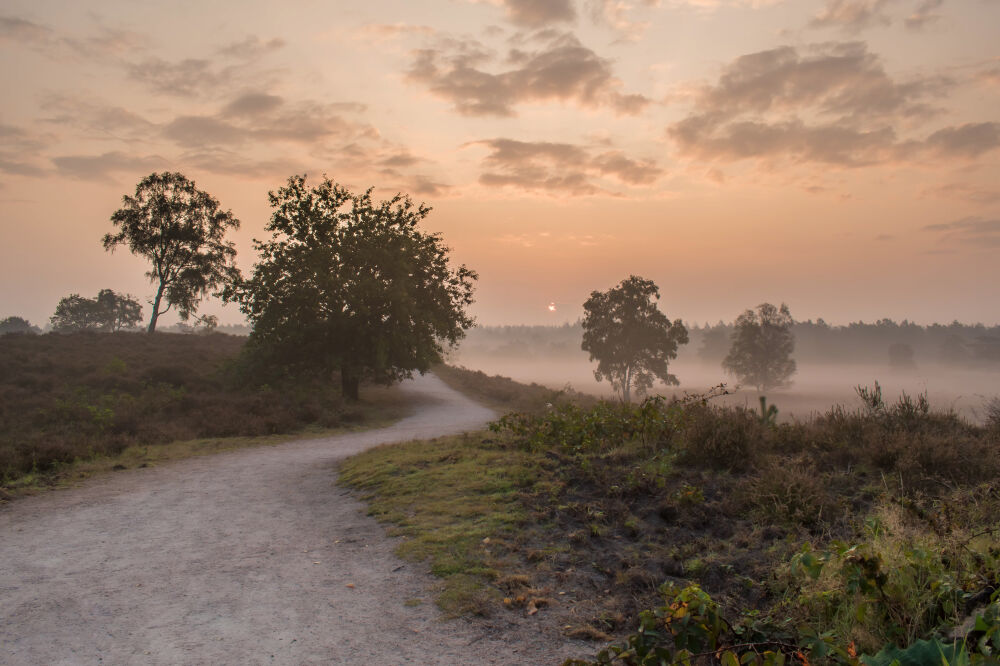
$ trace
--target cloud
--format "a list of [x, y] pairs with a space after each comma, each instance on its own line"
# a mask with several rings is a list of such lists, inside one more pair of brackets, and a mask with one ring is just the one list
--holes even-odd
[[191, 97], [230, 91], [236, 88], [259, 85], [262, 74], [257, 65], [260, 59], [284, 47], [285, 41], [277, 38], [263, 41], [253, 35], [243, 40], [226, 45], [218, 49], [216, 58], [187, 58], [177, 61], [169, 61], [156, 57], [126, 64], [126, 70], [128, 77], [159, 94], [182, 97]]
[[138, 114], [122, 107], [103, 104], [88, 96], [65, 94], [49, 94], [42, 97], [38, 106], [46, 113], [38, 116], [40, 121], [50, 124], [80, 129], [89, 137], [131, 141], [148, 139], [156, 130], [156, 125]]
[[891, 19], [883, 10], [895, 0], [827, 0], [825, 6], [810, 22], [810, 26], [816, 28], [836, 27], [851, 32], [857, 32], [863, 29], [874, 26], [887, 26], [891, 24]]
[[573, 21], [577, 16], [571, 0], [501, 0], [500, 4], [504, 7], [508, 20], [516, 25], [533, 28], [541, 27], [557, 23]]
[[228, 44], [220, 48], [218, 52], [221, 55], [232, 58], [242, 60], [252, 60], [260, 58], [268, 54], [282, 49], [286, 44], [285, 40], [280, 38], [273, 38], [269, 40], [261, 40], [257, 35], [251, 35], [242, 40]]
[[224, 105], [217, 115], [185, 115], [177, 117], [162, 127], [161, 135], [184, 148], [234, 146], [255, 142], [265, 143], [279, 141], [312, 145], [331, 138], [341, 139], [374, 138], [378, 136], [377, 130], [370, 125], [346, 119], [339, 111], [344, 108], [353, 109], [365, 107], [350, 103], [328, 104], [306, 101], [289, 104], [280, 97], [263, 93], [242, 93]]
[[981, 247], [1000, 247], [1000, 219], [988, 219], [980, 217], [967, 217], [953, 222], [928, 225], [922, 228], [924, 231], [938, 233], [941, 241], [975, 245]]
[[951, 199], [958, 199], [976, 203], [984, 203], [988, 204], [993, 203], [1000, 202], [1000, 189], [988, 189], [967, 183], [949, 183], [936, 187], [924, 189], [924, 194]]
[[741, 56], [724, 69], [716, 85], [703, 88], [698, 93], [698, 106], [704, 113], [723, 114], [792, 110], [807, 106], [823, 114], [859, 118], [930, 115], [936, 111], [922, 100], [940, 95], [952, 82], [944, 77], [923, 77], [904, 82], [894, 81], [885, 71], [877, 55], [871, 53], [864, 42], [846, 42], [817, 45], [803, 49], [787, 46]]
[[131, 155], [118, 151], [112, 151], [97, 155], [72, 155], [53, 157], [52, 161], [60, 175], [83, 180], [106, 181], [113, 180], [113, 174], [125, 172], [140, 177], [144, 174], [166, 166], [169, 162], [158, 155], [148, 156]]
[[422, 196], [433, 196], [437, 197], [446, 195], [452, 186], [433, 180], [429, 175], [417, 174], [408, 181], [407, 191], [412, 194]]
[[64, 35], [45, 25], [14, 16], [0, 16], [0, 41], [16, 42], [28, 47], [50, 58], [98, 60], [140, 49], [145, 41], [142, 36], [134, 32], [101, 25], [97, 25], [93, 33], [85, 36]]
[[944, 128], [933, 133], [926, 141], [927, 147], [945, 157], [954, 157], [975, 158], [1000, 146], [1000, 122], [983, 122], [981, 123], [968, 123], [960, 126]]
[[490, 73], [483, 68], [495, 58], [481, 45], [474, 42], [448, 43], [436, 48], [418, 50], [407, 76], [410, 80], [426, 85], [433, 94], [451, 102], [460, 114], [474, 116], [515, 116], [515, 105], [527, 102], [551, 101], [573, 102], [585, 107], [608, 107], [621, 114], [635, 114], [647, 106], [650, 100], [641, 95], [620, 93], [621, 81], [613, 75], [610, 63], [582, 44], [572, 34], [547, 32], [541, 35], [545, 45], [536, 50], [511, 49], [506, 60], [510, 68], [498, 73]]
[[597, 194], [606, 190], [594, 182], [597, 178], [609, 176], [621, 183], [635, 186], [652, 184], [663, 172], [652, 160], [636, 160], [626, 157], [621, 151], [604, 151], [595, 155], [587, 148], [575, 144], [547, 142], [526, 142], [502, 138], [474, 142], [489, 148], [490, 152], [482, 161], [487, 170], [480, 175], [480, 183], [490, 187], [513, 187], [527, 191], [539, 191], [577, 195]]
[[933, 23], [941, 19], [941, 14], [934, 12], [943, 4], [943, 0], [923, 0], [904, 21], [905, 26], [911, 30], [920, 30]]
[[48, 171], [35, 163], [48, 142], [45, 138], [31, 133], [20, 127], [0, 123], [0, 172], [12, 175], [21, 176], [38, 177], [46, 175]]
[[[591, 17], [594, 23], [607, 26], [619, 33], [623, 41], [639, 41], [649, 26], [649, 22], [633, 20], [631, 15], [635, 5], [625, 0], [587, 0], [587, 5]], [[647, 1], [642, 3], [647, 6], [652, 6], [653, 3]]]
[[897, 82], [885, 72], [878, 58], [862, 42], [821, 44], [802, 50], [787, 46], [743, 56], [724, 68], [716, 84], [695, 90], [693, 112], [667, 129], [683, 155], [706, 160], [779, 159], [854, 167], [911, 159], [925, 154], [954, 159], [974, 159], [1000, 145], [1000, 125], [988, 122], [941, 128], [924, 139], [900, 139], [897, 128], [929, 119], [940, 112], [925, 101], [942, 95], [955, 83], [948, 78], [931, 76]]
[[284, 103], [283, 99], [279, 96], [258, 92], [250, 92], [238, 96], [226, 105], [222, 110], [222, 114], [227, 116], [250, 117], [268, 113], [274, 111]]

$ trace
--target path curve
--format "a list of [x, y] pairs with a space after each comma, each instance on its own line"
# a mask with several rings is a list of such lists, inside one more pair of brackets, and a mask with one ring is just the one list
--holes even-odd
[[[454, 391], [430, 374], [401, 385], [419, 401], [416, 413], [387, 428], [200, 457], [94, 479], [80, 487], [20, 500], [0, 509], [0, 664], [557, 664], [566, 647], [534, 623], [512, 617], [495, 620], [493, 626], [462, 621], [442, 622], [430, 599], [432, 580], [421, 566], [401, 561], [391, 553], [395, 544], [349, 492], [335, 486], [334, 464], [344, 457], [382, 443], [440, 436], [481, 428], [495, 414]], [[417, 597], [428, 602], [415, 607], [404, 607], [404, 601]]]

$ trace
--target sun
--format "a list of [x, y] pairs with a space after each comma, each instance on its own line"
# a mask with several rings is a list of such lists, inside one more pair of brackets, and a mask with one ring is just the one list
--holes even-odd
[[557, 307], [554, 302], [550, 302], [547, 307], [548, 311], [553, 312], [557, 311]]

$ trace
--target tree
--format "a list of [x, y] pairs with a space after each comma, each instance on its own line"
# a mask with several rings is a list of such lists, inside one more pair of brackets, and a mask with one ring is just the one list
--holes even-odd
[[688, 333], [680, 319], [672, 322], [657, 308], [655, 301], [660, 298], [659, 289], [653, 282], [631, 275], [616, 287], [604, 292], [593, 291], [584, 305], [583, 336], [581, 348], [589, 353], [591, 361], [598, 360], [598, 368], [593, 372], [598, 382], [608, 378], [615, 390], [620, 392], [624, 402], [629, 403], [633, 387], [638, 395], [644, 395], [657, 378], [666, 384], [678, 385], [678, 379], [668, 372], [668, 361], [676, 358], [678, 345], [688, 343]]
[[914, 351], [911, 345], [904, 343], [897, 342], [889, 345], [888, 352], [889, 366], [894, 370], [911, 370], [916, 368], [915, 356]]
[[[122, 208], [112, 213], [111, 220], [119, 231], [103, 236], [104, 249], [112, 251], [120, 244], [127, 245], [132, 253], [146, 257], [153, 265], [146, 275], [157, 287], [147, 332], [154, 333], [158, 317], [176, 305], [181, 320], [186, 322], [208, 293], [237, 278], [240, 274], [233, 263], [236, 253], [233, 243], [223, 239], [228, 229], [238, 229], [240, 224], [230, 211], [220, 211], [219, 202], [206, 192], [196, 189], [195, 183], [179, 173], [152, 173], [137, 184], [134, 196], [124, 195]], [[166, 308], [160, 310], [163, 299], [167, 302]]]
[[775, 387], [787, 385], [791, 376], [796, 370], [796, 362], [790, 357], [794, 349], [794, 338], [791, 328], [794, 323], [787, 305], [783, 304], [778, 308], [768, 302], [758, 306], [756, 311], [748, 309], [738, 317], [734, 325], [731, 348], [722, 365], [727, 372], [736, 376], [741, 383], [756, 386], [759, 392]]
[[421, 232], [417, 226], [432, 210], [399, 194], [387, 201], [373, 202], [371, 189], [358, 196], [325, 177], [316, 187], [307, 187], [304, 176], [295, 175], [276, 192], [268, 193], [273, 213], [266, 229], [272, 233], [270, 240], [253, 242], [261, 256], [250, 277], [231, 284], [224, 292], [224, 299], [237, 302], [253, 326], [248, 347], [253, 355], [272, 369], [277, 367], [291, 373], [329, 375], [339, 370], [343, 394], [356, 401], [362, 377], [386, 384], [421, 373], [442, 360], [443, 342], [453, 346], [473, 323], [464, 308], [472, 303], [473, 283], [478, 276], [463, 265], [453, 270], [448, 264], [448, 252], [439, 235]]
[[19, 333], [24, 334], [34, 334], [39, 332], [39, 329], [31, 324], [28, 320], [18, 316], [9, 316], [0, 321], [0, 335]]
[[131, 295], [119, 294], [109, 289], [102, 289], [94, 299], [89, 299], [74, 293], [60, 300], [50, 321], [54, 331], [63, 332], [100, 329], [109, 332], [114, 332], [127, 328], [133, 328], [142, 319], [142, 307]]

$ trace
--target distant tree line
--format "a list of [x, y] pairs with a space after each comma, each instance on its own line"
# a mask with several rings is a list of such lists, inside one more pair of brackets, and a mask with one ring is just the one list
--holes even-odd
[[[858, 322], [844, 325], [831, 325], [821, 320], [792, 322], [791, 331], [795, 340], [795, 358], [798, 363], [853, 363], [900, 367], [919, 367], [921, 363], [944, 363], [958, 365], [1000, 364], [1000, 327], [961, 323], [920, 325], [907, 321], [900, 322], [884, 319], [871, 323]], [[579, 344], [583, 331], [581, 321], [554, 326], [536, 325], [514, 326], [477, 326], [469, 331], [458, 352], [459, 359], [481, 355], [497, 358], [586, 359], [586, 353], [580, 350]], [[690, 342], [678, 351], [678, 360], [698, 359], [704, 363], [719, 366], [731, 349], [734, 324], [721, 322], [709, 325], [686, 324]]]

